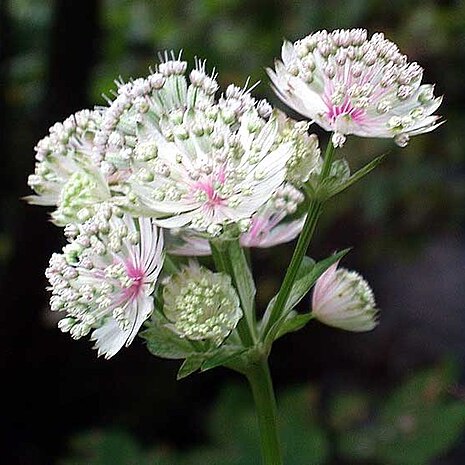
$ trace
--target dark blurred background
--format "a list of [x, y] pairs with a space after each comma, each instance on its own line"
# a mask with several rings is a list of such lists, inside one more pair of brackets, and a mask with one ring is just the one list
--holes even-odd
[[[80, 109], [104, 103], [102, 93], [109, 94], [118, 75], [126, 79], [145, 74], [163, 49], [183, 50], [184, 58], [203, 57], [218, 70], [220, 84], [262, 81], [254, 92], [282, 108], [270, 89], [264, 69], [279, 55], [282, 38], [294, 40], [321, 28], [366, 27], [371, 32], [382, 31], [425, 70], [425, 82], [436, 83], [436, 94], [445, 96], [440, 112], [448, 122], [432, 134], [415, 137], [407, 148], [399, 149], [390, 141], [350, 139], [343, 151], [353, 169], [388, 149], [386, 162], [366, 179], [329, 204], [309, 252], [315, 259], [349, 246], [355, 247], [343, 264], [359, 271], [372, 283], [382, 313], [380, 326], [371, 334], [356, 335], [325, 328], [315, 323], [277, 343], [270, 361], [283, 414], [282, 426], [287, 443], [287, 465], [462, 465], [465, 461], [465, 379], [463, 375], [465, 351], [465, 252], [464, 223], [465, 175], [464, 153], [465, 1], [370, 0], [320, 1], [224, 0], [104, 0], [0, 0], [0, 152], [2, 157], [0, 231], [2, 409], [1, 463], [28, 465], [243, 464], [258, 465], [254, 443], [254, 419], [244, 382], [236, 374], [219, 369], [176, 382], [177, 363], [152, 357], [139, 339], [108, 362], [97, 358], [88, 340], [74, 341], [59, 332], [49, 312], [44, 272], [50, 255], [63, 245], [62, 232], [48, 221], [46, 209], [29, 206], [20, 199], [29, 193], [26, 181], [34, 166], [34, 146], [55, 122]], [[276, 291], [292, 249], [287, 244], [278, 249], [253, 251], [261, 308]], [[320, 133], [323, 145], [327, 135]]]

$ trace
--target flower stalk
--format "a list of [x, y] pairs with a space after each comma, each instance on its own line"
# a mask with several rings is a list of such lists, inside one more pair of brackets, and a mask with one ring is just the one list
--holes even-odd
[[260, 431], [260, 437], [263, 465], [282, 465], [283, 463], [281, 450], [278, 436], [277, 417], [277, 410], [275, 397], [267, 359], [263, 358], [257, 363], [251, 365], [246, 373], [253, 395], [256, 408], [256, 412]]
[[[240, 338], [245, 347], [252, 347], [256, 341], [256, 326], [255, 315], [252, 295], [252, 300], [247, 298], [247, 290], [244, 285], [243, 275], [239, 276], [240, 272], [250, 274], [250, 269], [245, 255], [237, 239], [236, 240], [222, 241], [211, 240], [210, 244], [212, 255], [217, 271], [227, 273], [231, 278], [240, 298], [244, 316], [239, 322], [237, 326], [237, 330]], [[233, 248], [239, 252], [240, 257], [231, 257], [231, 251]], [[238, 269], [237, 258], [242, 259], [240, 268]]]
[[[311, 202], [309, 206], [307, 217], [300, 235], [290, 263], [277, 296], [275, 305], [274, 306], [264, 332], [264, 338], [271, 331], [275, 323], [281, 319], [299, 269], [317, 225], [318, 220], [322, 212], [324, 201], [316, 196]], [[326, 149], [323, 165], [320, 176], [320, 185], [329, 176], [335, 148], [331, 140], [330, 140]]]

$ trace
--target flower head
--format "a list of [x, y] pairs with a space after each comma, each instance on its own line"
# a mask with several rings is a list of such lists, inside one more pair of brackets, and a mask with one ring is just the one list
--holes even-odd
[[358, 273], [344, 269], [337, 269], [337, 262], [323, 273], [318, 280], [314, 288], [312, 302], [312, 313], [319, 321], [333, 327], [356, 332], [370, 331], [376, 326], [378, 311], [376, 307], [373, 293], [369, 285]]
[[236, 326], [242, 315], [239, 299], [228, 275], [221, 273], [215, 273], [192, 262], [189, 266], [184, 268], [177, 274], [170, 277], [163, 290], [164, 308], [164, 314], [171, 322], [170, 326], [180, 337], [192, 340], [203, 340], [212, 341], [216, 346], [220, 345], [223, 341]]
[[100, 126], [102, 115], [100, 111], [83, 110], [65, 119], [64, 123], [57, 123], [50, 128], [49, 135], [39, 141], [35, 149], [37, 161], [34, 174], [29, 176], [28, 183], [37, 195], [26, 197], [30, 203], [58, 207], [52, 214], [53, 221], [57, 224], [63, 226], [70, 222], [82, 222], [90, 218], [93, 214], [95, 205], [110, 198], [110, 191], [104, 175], [95, 161], [92, 157], [93, 143], [94, 137]]
[[[249, 248], [253, 247], [266, 248], [291, 241], [299, 234], [305, 221], [305, 217], [289, 220], [290, 216], [296, 213], [298, 207], [304, 199], [303, 193], [287, 182], [277, 189], [270, 200], [253, 215], [247, 228], [239, 238], [241, 246]], [[211, 254], [208, 238], [195, 231], [181, 229], [177, 230], [171, 229], [167, 246], [170, 253], [177, 255], [200, 256]]]
[[53, 254], [46, 275], [50, 283], [52, 292], [51, 303], [51, 310], [66, 312], [67, 316], [58, 323], [63, 332], [69, 332], [73, 338], [77, 339], [90, 333], [99, 354], [109, 358], [119, 351], [124, 345], [128, 346], [134, 338], [143, 322], [149, 317], [153, 310], [154, 304], [151, 296], [163, 264], [163, 237], [151, 220], [146, 218], [135, 219], [108, 204], [100, 204], [93, 218], [79, 225], [70, 225], [64, 230], [71, 242], [63, 248], [63, 254]]
[[285, 42], [282, 48], [282, 61], [276, 61], [275, 70], [268, 70], [276, 93], [287, 105], [318, 124], [326, 130], [334, 132], [333, 142], [336, 147], [344, 143], [345, 135], [352, 134], [364, 137], [393, 138], [401, 146], [405, 146], [411, 136], [432, 131], [440, 124], [438, 116], [432, 115], [440, 105], [442, 98], [434, 98], [433, 85], [421, 84], [423, 70], [416, 62], [408, 63], [407, 57], [399, 52], [398, 47], [381, 33], [374, 33], [369, 40], [365, 29], [349, 29], [351, 30], [319, 31], [293, 43]]
[[[187, 63], [173, 57], [157, 66], [150, 76], [119, 85], [118, 95], [105, 112], [102, 125], [103, 129], [96, 138], [99, 155], [103, 161], [126, 175], [124, 182], [126, 195], [120, 198], [133, 213], [154, 216], [158, 225], [168, 228], [186, 227], [213, 235], [219, 234], [224, 226], [250, 219], [267, 201], [288, 176], [288, 163], [295, 159], [317, 157], [315, 149], [304, 151], [301, 146], [298, 152], [292, 138], [303, 137], [300, 130], [299, 136], [280, 133], [281, 124], [268, 103], [255, 100], [248, 90], [230, 85], [219, 98], [214, 97], [219, 87], [214, 77], [206, 74], [204, 62], [198, 62], [186, 79]], [[310, 162], [307, 167], [310, 172], [313, 166]], [[290, 133], [289, 122], [286, 131]]]

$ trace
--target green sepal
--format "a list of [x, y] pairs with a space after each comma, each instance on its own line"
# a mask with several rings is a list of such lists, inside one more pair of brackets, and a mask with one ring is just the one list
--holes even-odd
[[159, 312], [155, 312], [147, 324], [146, 329], [140, 333], [140, 336], [145, 339], [148, 349], [153, 355], [169, 359], [182, 359], [189, 358], [195, 351], [191, 343], [186, 339], [181, 338], [165, 325], [169, 323]]
[[177, 381], [185, 378], [197, 371], [201, 367], [204, 360], [204, 355], [193, 355], [186, 359], [182, 364], [178, 371], [177, 376]]

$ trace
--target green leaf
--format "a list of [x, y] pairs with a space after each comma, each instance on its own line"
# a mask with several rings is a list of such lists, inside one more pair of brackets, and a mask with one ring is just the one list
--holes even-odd
[[338, 185], [334, 186], [334, 188], [329, 188], [329, 193], [328, 191], [330, 197], [335, 195], [341, 192], [349, 187], [361, 179], [368, 174], [382, 162], [387, 154], [382, 154], [384, 155], [379, 156], [370, 162], [362, 168], [349, 177], [346, 181]]
[[222, 348], [216, 352], [213, 356], [209, 358], [202, 364], [201, 371], [206, 371], [214, 368], [220, 366], [233, 362], [233, 360], [245, 353], [249, 349], [240, 347], [229, 347], [231, 346]]
[[276, 335], [276, 339], [277, 339], [290, 332], [294, 332], [299, 330], [305, 326], [313, 317], [312, 313], [299, 314], [296, 312], [291, 312], [288, 316], [286, 320], [280, 326]]
[[[279, 337], [278, 334], [282, 335], [289, 331], [282, 332], [281, 327], [287, 323], [289, 312], [302, 300], [312, 287], [320, 276], [331, 266], [347, 254], [350, 249], [348, 248], [333, 255], [321, 261], [316, 263], [311, 259], [306, 257], [299, 269], [298, 276], [294, 284], [284, 310], [283, 315], [272, 327], [265, 340], [265, 345], [270, 344]], [[268, 305], [262, 324], [262, 328], [266, 327], [266, 322], [270, 314], [276, 299], [276, 295]]]
[[[315, 265], [315, 261], [311, 258], [305, 255], [297, 273], [296, 282], [298, 281], [307, 275]], [[275, 303], [277, 296], [274, 296], [269, 302], [261, 323], [260, 323], [263, 328], [266, 327], [269, 318], [271, 314], [272, 309]], [[294, 289], [290, 292], [292, 293]]]
[[204, 360], [204, 356], [191, 356], [184, 361], [178, 371], [177, 376], [177, 380], [183, 379], [197, 371], [201, 366]]
[[145, 330], [140, 333], [140, 336], [145, 339], [148, 349], [152, 354], [163, 358], [172, 359], [181, 359], [188, 358], [196, 352], [189, 341], [181, 338], [165, 325], [169, 322], [159, 313], [155, 312], [149, 321]]

